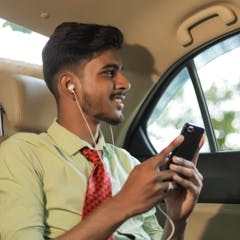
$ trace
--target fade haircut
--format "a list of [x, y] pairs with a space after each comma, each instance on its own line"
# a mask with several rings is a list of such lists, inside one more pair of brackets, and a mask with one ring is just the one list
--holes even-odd
[[64, 69], [69, 70], [73, 70], [82, 61], [86, 60], [90, 60], [98, 54], [106, 50], [113, 49], [121, 49], [123, 42], [123, 35], [120, 30], [115, 27], [111, 26], [106, 26], [95, 24], [86, 24], [74, 22], [65, 22], [56, 27], [55, 31], [50, 37], [50, 38], [43, 49], [42, 53], [43, 67], [43, 72], [45, 81], [48, 87], [57, 100], [58, 96], [56, 74]]

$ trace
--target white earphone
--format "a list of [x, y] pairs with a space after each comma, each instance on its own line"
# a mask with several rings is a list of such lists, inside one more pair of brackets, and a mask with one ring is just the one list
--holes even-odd
[[69, 83], [67, 87], [69, 91], [71, 91], [73, 94], [75, 92], [75, 88], [74, 84], [70, 83]]

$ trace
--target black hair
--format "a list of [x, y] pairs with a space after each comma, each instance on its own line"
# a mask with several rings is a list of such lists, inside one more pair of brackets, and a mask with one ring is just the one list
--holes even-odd
[[72, 68], [84, 60], [89, 60], [97, 54], [110, 49], [121, 49], [123, 42], [123, 35], [120, 30], [115, 27], [111, 26], [106, 26], [95, 24], [86, 24], [74, 22], [65, 22], [56, 27], [55, 31], [50, 37], [50, 38], [43, 49], [42, 53], [43, 67], [43, 72], [45, 81], [48, 87], [57, 99], [58, 95], [57, 84], [55, 77], [57, 73], [61, 70], [65, 68]]

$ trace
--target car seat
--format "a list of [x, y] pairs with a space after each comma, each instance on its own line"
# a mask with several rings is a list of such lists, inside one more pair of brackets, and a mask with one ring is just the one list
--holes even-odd
[[33, 132], [38, 133], [46, 130], [51, 123], [55, 119], [56, 115], [56, 104], [54, 98], [48, 89], [45, 83], [42, 79], [35, 77], [24, 75], [13, 75], [7, 74], [1, 76], [0, 83], [0, 119], [1, 117], [0, 126], [0, 143], [13, 134], [20, 131], [29, 132]]

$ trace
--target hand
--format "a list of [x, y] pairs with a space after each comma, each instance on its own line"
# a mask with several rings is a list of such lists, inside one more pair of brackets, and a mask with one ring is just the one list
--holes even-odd
[[168, 213], [171, 219], [176, 222], [182, 221], [186, 221], [189, 216], [193, 210], [194, 207], [197, 201], [202, 188], [203, 177], [196, 167], [199, 151], [202, 146], [204, 142], [204, 138], [202, 138], [198, 149], [193, 160], [193, 161], [186, 160], [182, 158], [177, 157], [173, 157], [173, 164], [170, 164], [170, 168], [174, 173], [172, 178], [175, 184], [179, 186], [176, 190], [171, 191], [165, 199], [167, 205]]
[[157, 204], [166, 197], [166, 190], [168, 189], [169, 183], [165, 180], [172, 179], [176, 173], [170, 170], [164, 171], [160, 171], [160, 167], [166, 164], [166, 157], [182, 142], [183, 138], [181, 135], [174, 140], [164, 149], [160, 153], [149, 159], [140, 164], [133, 169], [123, 187], [119, 193], [115, 196], [119, 201], [123, 209], [124, 209], [129, 213], [128, 217], [134, 216], [134, 215], [142, 213], [150, 209]]

